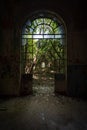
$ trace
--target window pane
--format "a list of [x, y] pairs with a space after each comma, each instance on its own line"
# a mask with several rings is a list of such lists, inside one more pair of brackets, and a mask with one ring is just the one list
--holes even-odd
[[32, 38], [32, 35], [22, 35], [22, 38]]

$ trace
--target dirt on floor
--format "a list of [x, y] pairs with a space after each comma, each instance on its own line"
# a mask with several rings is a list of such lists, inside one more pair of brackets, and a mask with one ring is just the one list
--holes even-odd
[[17, 97], [5, 99], [0, 99], [0, 130], [87, 130], [87, 101], [75, 98], [67, 97], [60, 95], [50, 94], [42, 93], [43, 94], [31, 95], [32, 96]]

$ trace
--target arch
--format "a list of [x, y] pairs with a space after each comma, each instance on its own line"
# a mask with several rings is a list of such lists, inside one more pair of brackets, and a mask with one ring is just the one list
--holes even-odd
[[22, 36], [21, 53], [21, 73], [24, 74], [32, 74], [35, 69], [39, 71], [40, 67], [42, 72], [43, 71], [47, 68], [51, 72], [55, 74], [55, 73], [62, 74], [66, 75], [67, 66], [66, 65], [67, 54], [66, 53], [66, 27], [64, 22], [62, 18], [54, 13], [49, 11], [37, 11], [30, 15], [29, 19], [24, 23], [22, 30]]

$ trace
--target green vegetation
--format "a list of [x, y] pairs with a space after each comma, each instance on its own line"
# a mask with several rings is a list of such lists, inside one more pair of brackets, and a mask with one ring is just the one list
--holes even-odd
[[30, 22], [30, 21], [27, 22], [23, 29], [22, 36], [21, 56], [21, 62], [22, 72], [25, 73], [32, 73], [34, 69], [34, 71], [44, 70], [52, 72], [64, 73], [65, 66], [64, 51], [64, 31], [63, 33], [64, 28], [63, 25], [59, 24], [55, 21], [52, 20], [48, 18], [39, 18]]

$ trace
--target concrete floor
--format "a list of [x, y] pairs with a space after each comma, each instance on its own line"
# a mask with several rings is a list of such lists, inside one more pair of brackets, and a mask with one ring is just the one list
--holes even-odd
[[60, 96], [56, 96], [53, 94], [39, 94], [37, 95], [28, 96], [22, 97], [18, 97], [6, 99], [0, 99], [0, 130], [87, 130], [87, 102], [85, 101], [80, 100], [76, 99], [73, 99], [69, 97]]

